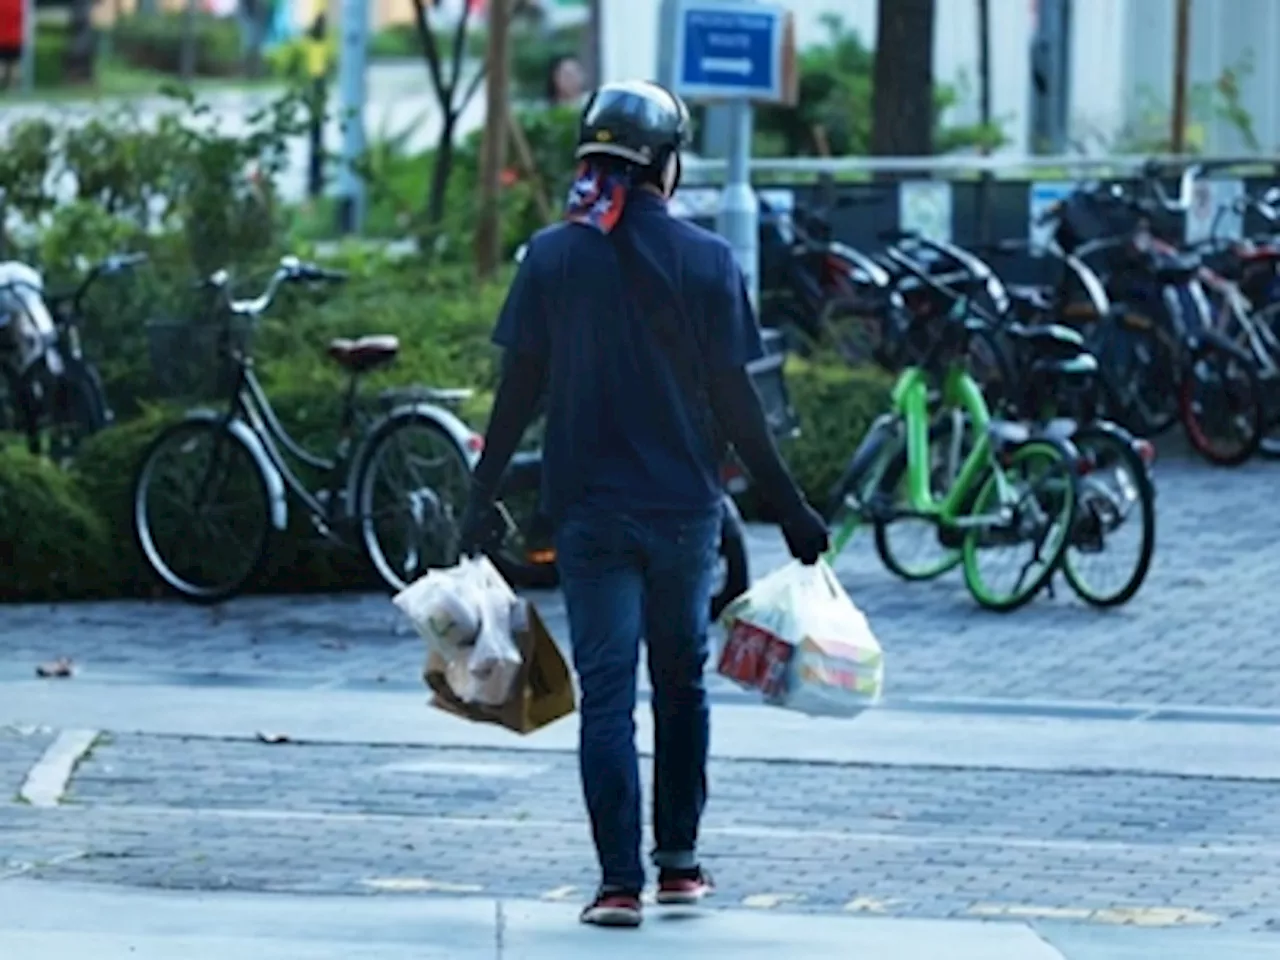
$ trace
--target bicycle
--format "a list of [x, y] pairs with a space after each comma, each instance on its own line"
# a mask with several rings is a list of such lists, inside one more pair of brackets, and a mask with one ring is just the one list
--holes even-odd
[[[887, 319], [886, 358], [901, 368], [892, 391], [893, 410], [875, 421], [831, 492], [825, 514], [835, 530], [829, 560], [838, 556], [865, 521], [873, 523], [880, 557], [888, 557], [887, 530], [899, 520], [920, 520], [933, 527], [945, 554], [925, 568], [911, 570], [894, 558], [898, 573], [912, 579], [929, 579], [961, 565], [969, 592], [982, 607], [1005, 613], [1027, 604], [1051, 578], [1066, 549], [1075, 511], [1078, 452], [1067, 438], [1034, 432], [1022, 425], [993, 418], [979, 386], [963, 365], [972, 324], [968, 321], [969, 297], [943, 285], [908, 257], [890, 247], [885, 255], [903, 270], [956, 305], [941, 318], [920, 319], [905, 312]], [[1025, 543], [1033, 548], [1011, 589], [1002, 593], [989, 581], [980, 561], [994, 548]], [[954, 427], [966, 419], [974, 440], [967, 454], [960, 457], [960, 436]], [[938, 391], [942, 416], [930, 415], [930, 391]], [[936, 454], [950, 455], [955, 469], [937, 470]], [[1013, 479], [1016, 471], [1039, 466], [1038, 476]]]
[[[303, 448], [282, 426], [254, 371], [250, 349], [252, 334], [284, 284], [342, 283], [347, 275], [285, 256], [280, 262], [261, 296], [244, 300], [231, 299], [228, 272], [219, 270], [203, 284], [215, 296], [215, 323], [192, 325], [213, 335], [215, 354], [223, 360], [225, 409], [197, 408], [161, 432], [143, 453], [133, 486], [133, 528], [140, 551], [165, 585], [188, 601], [209, 604], [232, 598], [252, 583], [269, 554], [272, 536], [288, 529], [291, 501], [299, 503], [319, 536], [339, 546], [360, 548], [389, 590], [398, 591], [434, 567], [456, 563], [458, 527], [482, 441], [449, 408], [470, 396], [471, 390], [388, 390], [379, 396], [379, 413], [371, 416], [358, 401], [360, 377], [394, 362], [399, 350], [398, 339], [388, 335], [332, 340], [327, 354], [349, 377], [342, 401], [338, 440], [330, 457]], [[401, 453], [411, 437], [431, 443], [431, 454], [416, 458], [405, 456], [393, 471], [389, 457]], [[321, 474], [321, 485], [310, 489], [291, 468], [286, 456]], [[192, 468], [188, 482], [170, 480], [163, 469], [170, 460]], [[237, 495], [248, 507], [226, 530], [214, 531], [214, 523], [238, 508]], [[438, 471], [440, 479], [428, 480], [419, 473], [418, 466]], [[394, 484], [401, 475], [407, 478], [407, 488]]]
[[80, 326], [85, 317], [84, 300], [89, 290], [99, 279], [124, 273], [149, 260], [145, 253], [114, 254], [89, 267], [78, 286], [68, 291], [51, 294], [24, 280], [13, 281], [1, 289], [8, 308], [5, 319], [0, 319], [0, 335], [6, 325], [25, 324], [39, 336], [39, 353], [23, 364], [15, 356], [0, 364], [0, 374], [8, 398], [7, 411], [0, 412], [0, 428], [17, 429], [25, 435], [29, 452], [37, 456], [46, 451], [53, 461], [64, 464], [72, 458], [83, 439], [107, 427], [114, 419], [98, 369], [84, 356]]
[[[969, 277], [956, 290], [983, 289], [998, 316], [979, 309], [969, 322], [970, 336], [986, 338], [1003, 372], [998, 399], [987, 395], [989, 407], [1013, 420], [1034, 422], [1041, 430], [1069, 439], [1080, 454], [1077, 511], [1061, 567], [1071, 589], [1087, 603], [1101, 607], [1117, 606], [1131, 600], [1146, 579], [1155, 547], [1155, 489], [1151, 474], [1155, 448], [1099, 414], [1111, 387], [1081, 333], [1063, 325], [1044, 322], [1025, 324], [1014, 315], [1019, 294], [1012, 293], [986, 264], [966, 251], [966, 256], [949, 258]], [[1137, 532], [1136, 551], [1124, 577], [1109, 587], [1099, 585], [1089, 573], [1121, 532]], [[1100, 283], [1082, 263], [1066, 263], [1068, 270], [1079, 271], [1079, 279], [1098, 317], [1111, 317], [1111, 309]], [[945, 431], [947, 440], [963, 448], [965, 422], [955, 417], [934, 429]], [[1051, 305], [1033, 297], [1034, 303], [1037, 320], [1043, 320]]]
[[[1216, 212], [1208, 239], [1196, 246], [1207, 255], [1202, 278], [1218, 309], [1213, 327], [1253, 358], [1262, 389], [1267, 418], [1257, 452], [1270, 459], [1280, 458], [1280, 244], [1271, 232], [1261, 238], [1238, 241], [1220, 236], [1219, 230], [1224, 212], [1242, 216], [1254, 212], [1273, 229], [1280, 221], [1280, 188], [1271, 188], [1263, 197], [1241, 196]], [[1198, 173], [1201, 167], [1190, 168]]]

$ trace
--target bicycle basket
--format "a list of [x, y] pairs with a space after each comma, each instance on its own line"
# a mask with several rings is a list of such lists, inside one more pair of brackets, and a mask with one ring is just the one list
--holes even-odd
[[244, 322], [187, 321], [168, 319], [153, 319], [145, 324], [152, 375], [159, 395], [167, 399], [223, 399], [235, 388], [238, 366], [231, 352], [246, 349], [250, 327]]

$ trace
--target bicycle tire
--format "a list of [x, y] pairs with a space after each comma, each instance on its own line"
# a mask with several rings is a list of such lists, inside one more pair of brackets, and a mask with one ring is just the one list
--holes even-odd
[[[354, 465], [355, 485], [355, 513], [362, 546], [373, 569], [390, 592], [398, 592], [425, 574], [433, 567], [448, 567], [456, 563], [459, 557], [457, 539], [470, 481], [471, 467], [466, 452], [456, 439], [431, 416], [414, 408], [391, 415], [375, 427], [367, 439], [360, 461]], [[419, 428], [440, 441], [457, 468], [457, 504], [442, 500], [435, 484], [411, 491], [422, 499], [411, 501], [410, 512], [424, 505], [432, 511], [431, 519], [440, 525], [430, 532], [435, 539], [443, 535], [449, 538], [442, 544], [436, 544], [435, 563], [418, 555], [418, 563], [412, 571], [401, 572], [392, 565], [376, 530], [374, 500], [379, 465], [385, 449], [399, 431]]]
[[711, 597], [710, 616], [711, 623], [717, 621], [727, 606], [747, 591], [750, 585], [749, 560], [744, 533], [739, 518], [726, 512], [722, 524], [719, 545], [719, 554], [725, 565], [725, 575], [722, 587]]
[[[1155, 437], [1167, 432], [1179, 422], [1179, 363], [1180, 347], [1168, 331], [1153, 323], [1142, 325], [1122, 319], [1116, 321], [1123, 329], [1124, 335], [1132, 339], [1131, 351], [1138, 360], [1131, 369], [1128, 365], [1118, 370], [1114, 366], [1114, 355], [1105, 350], [1097, 359], [1108, 369], [1104, 378], [1104, 406], [1110, 419], [1138, 436]], [[1131, 383], [1135, 389], [1134, 399], [1141, 407], [1133, 402], [1117, 403], [1116, 383]]]
[[[1026, 605], [1044, 588], [1059, 567], [1067, 545], [1076, 499], [1072, 458], [1056, 443], [1043, 439], [1033, 439], [1013, 450], [1005, 461], [1005, 470], [1040, 452], [1059, 465], [1063, 476], [1059, 525], [1063, 532], [1047, 557], [1040, 557], [1041, 569], [1020, 589], [1003, 597], [995, 595], [980, 578], [981, 574], [977, 566], [978, 539], [988, 532], [987, 528], [975, 526], [966, 531], [962, 544], [962, 565], [966, 586], [974, 600], [987, 610], [1007, 614]], [[977, 492], [972, 504], [971, 515], [979, 515], [988, 509], [984, 501], [987, 496], [997, 490], [994, 470], [989, 470], [976, 488]]]
[[[1258, 450], [1259, 455], [1267, 459], [1280, 459], [1280, 375], [1274, 374], [1270, 377], [1262, 380], [1264, 406], [1268, 415]], [[1276, 344], [1280, 344], [1280, 302], [1270, 304], [1254, 314], [1255, 322], [1266, 327]], [[1280, 366], [1280, 347], [1273, 347], [1269, 358], [1273, 364]]]
[[[1188, 440], [1194, 449], [1208, 462], [1217, 466], [1232, 467], [1243, 465], [1258, 452], [1265, 429], [1266, 419], [1260, 382], [1253, 362], [1244, 354], [1212, 341], [1204, 341], [1198, 345], [1189, 358], [1179, 391], [1179, 414]], [[1246, 417], [1249, 424], [1249, 434], [1236, 450], [1223, 450], [1216, 446], [1194, 410], [1195, 371], [1202, 363], [1211, 363], [1225, 367], [1233, 367], [1247, 384], [1246, 394], [1238, 404], [1233, 402], [1233, 419], [1237, 416]]]
[[985, 324], [969, 331], [969, 344], [966, 356], [966, 365], [971, 375], [981, 388], [991, 414], [998, 415], [1008, 404], [1019, 402], [1020, 385], [1010, 357], [1010, 351], [998, 331]]
[[[1145, 462], [1132, 445], [1132, 438], [1128, 434], [1094, 425], [1084, 425], [1073, 436], [1071, 440], [1083, 456], [1098, 446], [1108, 446], [1124, 463], [1134, 482], [1140, 521], [1143, 525], [1143, 534], [1136, 565], [1120, 589], [1105, 595], [1093, 590], [1085, 584], [1078, 571], [1075, 560], [1079, 552], [1075, 544], [1075, 527], [1062, 558], [1063, 573], [1072, 589], [1083, 600], [1094, 607], [1109, 608], [1126, 604], [1138, 591], [1148, 575], [1154, 551], [1156, 530], [1155, 490]], [[1079, 516], [1084, 503], [1078, 500], [1076, 508]], [[1105, 537], [1099, 537], [1105, 549]]]
[[[876, 518], [873, 524], [873, 536], [876, 552], [883, 566], [891, 573], [908, 582], [923, 582], [935, 579], [955, 569], [962, 561], [961, 551], [945, 543], [943, 530], [937, 529], [934, 535], [945, 552], [932, 566], [914, 569], [896, 556], [889, 536], [891, 527], [898, 521]], [[907, 457], [905, 446], [894, 458], [885, 472], [880, 491], [891, 496], [896, 493], [897, 483], [906, 476], [907, 468]], [[935, 451], [951, 441], [954, 421], [952, 417], [945, 417], [932, 424], [930, 431], [930, 452]], [[950, 486], [951, 478], [944, 478], [943, 491]]]
[[[139, 551], [164, 586], [179, 597], [197, 604], [217, 604], [238, 595], [257, 577], [265, 562], [272, 533], [271, 495], [267, 480], [252, 450], [220, 420], [186, 419], [163, 429], [144, 451], [133, 482], [133, 534]], [[214, 434], [215, 450], [219, 440], [230, 445], [227, 449], [242, 452], [253, 473], [251, 488], [256, 489], [262, 504], [262, 517], [255, 544], [251, 542], [244, 568], [220, 584], [203, 586], [186, 579], [173, 569], [172, 563], [161, 556], [147, 507], [147, 496], [157, 459], [166, 446], [175, 443], [185, 445], [201, 434]], [[182, 539], [189, 544], [193, 531], [187, 527]]]
[[65, 370], [56, 387], [60, 391], [58, 415], [50, 429], [50, 453], [54, 452], [55, 444], [61, 447], [57, 452], [68, 458], [74, 457], [83, 441], [108, 426], [110, 417], [101, 378], [93, 367], [80, 361], [68, 360]]

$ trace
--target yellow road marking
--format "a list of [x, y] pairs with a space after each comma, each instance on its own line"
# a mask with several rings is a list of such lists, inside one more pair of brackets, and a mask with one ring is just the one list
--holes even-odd
[[362, 884], [369, 888], [386, 892], [417, 893], [481, 893], [484, 889], [481, 885], [452, 883], [421, 878], [405, 877], [407, 878], [378, 878], [362, 880]]
[[1093, 911], [1082, 908], [1067, 908], [1047, 906], [1008, 904], [976, 904], [967, 911], [970, 915], [986, 917], [1011, 917], [1035, 919], [1085, 920], [1090, 918]]
[[1052, 920], [1073, 920], [1112, 925], [1123, 925], [1149, 927], [1211, 926], [1222, 921], [1215, 915], [1186, 908], [1133, 906], [1096, 909], [1015, 904], [1001, 904], [981, 903], [971, 906], [967, 912], [973, 916]]
[[562, 886], [548, 891], [542, 895], [541, 899], [547, 901], [561, 902], [572, 899], [578, 888], [574, 886]]
[[889, 899], [883, 900], [871, 897], [860, 896], [851, 900], [843, 906], [843, 910], [847, 912], [853, 912], [883, 914], [888, 912], [893, 906], [903, 902], [898, 899]]
[[1098, 923], [1154, 927], [1183, 926], [1209, 926], [1219, 924], [1220, 918], [1214, 915], [1190, 909], [1174, 907], [1120, 907], [1095, 911], [1091, 919]]
[[743, 906], [755, 909], [773, 909], [783, 903], [791, 903], [804, 899], [800, 896], [795, 894], [756, 894], [745, 897], [742, 902]]

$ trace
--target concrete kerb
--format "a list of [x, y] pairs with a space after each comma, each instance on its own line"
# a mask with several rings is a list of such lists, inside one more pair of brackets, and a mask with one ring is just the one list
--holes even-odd
[[[713, 754], [721, 759], [956, 768], [1118, 772], [1249, 779], [1280, 779], [1280, 754], [1275, 749], [1275, 731], [1264, 725], [1168, 721], [1153, 723], [1111, 720], [969, 715], [951, 716], [942, 724], [933, 715], [871, 710], [854, 720], [817, 719], [759, 706], [719, 705], [713, 716]], [[425, 694], [338, 691], [198, 689], [149, 686], [49, 685], [33, 681], [5, 684], [0, 723], [22, 723], [146, 734], [238, 738], [282, 735], [293, 741], [414, 745], [530, 751], [575, 751], [579, 727], [575, 715], [525, 738], [496, 727], [465, 722], [427, 707]], [[642, 749], [653, 741], [649, 710], [638, 710], [637, 723]]]
[[696, 949], [702, 955], [737, 960], [776, 960], [780, 957], [841, 960], [853, 956], [922, 960], [1060, 960], [1063, 956], [1024, 924], [764, 914], [744, 911], [687, 911], [653, 915], [640, 931], [604, 931], [579, 926], [574, 905], [433, 896], [309, 897], [287, 895], [203, 894], [40, 884], [14, 880], [1, 886], [8, 910], [0, 918], [0, 955], [9, 960], [80, 960], [88, 951], [97, 960], [222, 960], [237, 953], [262, 960], [589, 960], [608, 954], [612, 960], [648, 960], [666, 950]]

